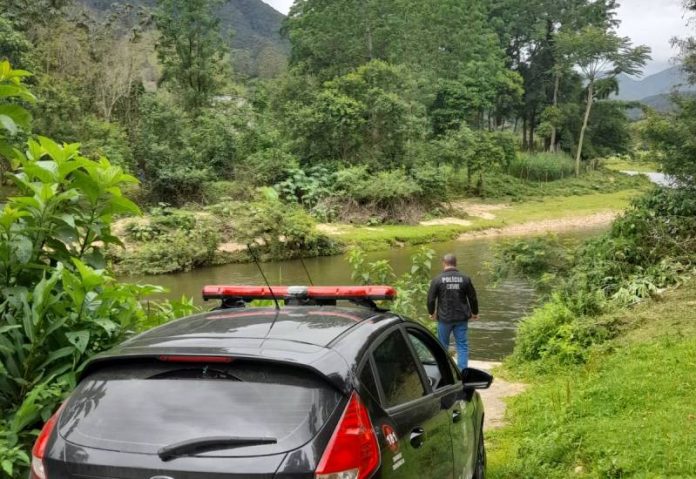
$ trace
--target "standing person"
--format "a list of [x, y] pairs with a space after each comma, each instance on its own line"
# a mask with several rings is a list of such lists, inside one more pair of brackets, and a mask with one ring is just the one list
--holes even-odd
[[479, 320], [479, 312], [476, 291], [470, 278], [458, 271], [456, 255], [448, 254], [443, 257], [443, 272], [432, 281], [429, 289], [427, 305], [431, 319], [438, 322], [438, 336], [441, 343], [448, 349], [451, 335], [454, 334], [457, 353], [457, 359], [458, 367], [462, 370], [468, 367], [468, 323], [470, 319]]

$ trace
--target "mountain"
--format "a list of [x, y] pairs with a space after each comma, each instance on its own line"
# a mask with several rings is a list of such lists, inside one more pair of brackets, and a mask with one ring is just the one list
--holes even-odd
[[[225, 37], [232, 33], [230, 44], [235, 72], [243, 76], [260, 77], [272, 77], [284, 69], [289, 55], [289, 42], [279, 34], [285, 16], [260, 0], [227, 0], [221, 7], [218, 13]], [[116, 5], [126, 5], [136, 8], [145, 8], [151, 11], [156, 7], [156, 0], [76, 0], [77, 3], [100, 15], [113, 10]]]
[[688, 85], [687, 76], [679, 66], [675, 66], [641, 79], [637, 79], [626, 75], [619, 75], [618, 79], [619, 85], [619, 93], [616, 99], [627, 101], [639, 101], [646, 98], [670, 94], [673, 90], [684, 91], [692, 91], [696, 90], [696, 86]]

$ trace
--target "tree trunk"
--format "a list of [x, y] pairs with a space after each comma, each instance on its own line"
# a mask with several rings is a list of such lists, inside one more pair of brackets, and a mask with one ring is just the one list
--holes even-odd
[[536, 115], [536, 111], [533, 110], [531, 113], [529, 125], [529, 151], [534, 151], [535, 147], [535, 131]]
[[367, 51], [369, 61], [372, 61], [374, 59], [373, 44], [373, 38], [370, 15], [371, 15], [370, 7], [367, 2], [364, 2], [365, 11], [364, 9], [365, 20]]
[[525, 152], [526, 151], [528, 150], [528, 146], [527, 139], [528, 141], [527, 134], [527, 120], [526, 113], [523, 117], [522, 132], [522, 137], [523, 141], [522, 144], [522, 148]]
[[[558, 72], [555, 76], [554, 90], [553, 97], [553, 106], [555, 110], [558, 105], [558, 100], [560, 84], [560, 75]], [[556, 125], [552, 124], [551, 136], [550, 140], [549, 151], [554, 153], [556, 150], [556, 140], [557, 132]]]
[[585, 135], [588, 124], [593, 102], [593, 95], [594, 85], [591, 81], [588, 87], [587, 104], [582, 127], [581, 131], [577, 150], [576, 161], [576, 176], [580, 175], [581, 158]]

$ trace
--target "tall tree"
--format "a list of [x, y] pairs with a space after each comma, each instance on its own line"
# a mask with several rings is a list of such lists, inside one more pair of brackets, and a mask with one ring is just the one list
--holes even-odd
[[650, 57], [650, 49], [646, 46], [633, 47], [629, 38], [619, 36], [611, 29], [602, 27], [588, 26], [577, 32], [562, 32], [557, 39], [559, 52], [568, 58], [568, 62], [580, 70], [586, 83], [586, 103], [576, 156], [576, 175], [580, 175], [580, 167], [584, 140], [594, 102], [598, 93], [598, 82], [615, 80], [619, 74], [635, 75], [641, 72], [642, 68]]
[[[525, 148], [534, 149], [536, 141], [535, 131], [540, 122], [545, 122], [552, 137], [557, 133], [553, 125], [558, 116], [560, 102], [564, 101], [564, 77], [574, 75], [569, 66], [564, 65], [555, 48], [556, 38], [559, 32], [564, 30], [575, 31], [591, 25], [609, 28], [617, 25], [616, 14], [616, 0], [482, 0], [489, 5], [489, 22], [495, 29], [506, 53], [508, 66], [523, 77], [525, 94], [517, 112], [523, 123], [523, 144]], [[549, 143], [553, 145], [557, 143], [555, 139]]]
[[292, 44], [291, 64], [301, 72], [315, 75], [324, 80], [345, 74], [357, 67], [372, 60], [389, 60], [390, 21], [403, 17], [398, 10], [398, 0], [297, 0], [291, 9], [283, 29]]
[[222, 38], [219, 19], [216, 14], [216, 9], [222, 4], [222, 0], [158, 0], [158, 8], [155, 15], [156, 23], [161, 35], [157, 47], [158, 56], [163, 66], [163, 76], [162, 81], [168, 84], [181, 95], [185, 107], [197, 110], [208, 104], [222, 85], [222, 77], [229, 63], [225, 58], [229, 50]]
[[[691, 36], [686, 38], [675, 38], [671, 41], [675, 46], [679, 47], [681, 51], [681, 58], [682, 67], [688, 74], [691, 83], [696, 84], [696, 37]], [[684, 6], [689, 14], [692, 16], [690, 20], [692, 23], [696, 21], [696, 0], [684, 0]]]

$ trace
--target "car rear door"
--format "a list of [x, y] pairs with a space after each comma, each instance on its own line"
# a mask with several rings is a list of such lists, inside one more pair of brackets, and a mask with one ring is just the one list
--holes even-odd
[[471, 402], [465, 400], [461, 379], [452, 366], [452, 362], [447, 353], [430, 334], [415, 326], [408, 326], [406, 330], [411, 344], [421, 365], [427, 376], [434, 395], [439, 398], [442, 409], [446, 411], [449, 418], [453, 460], [454, 475], [456, 479], [470, 479], [473, 474], [476, 445], [473, 425], [475, 408]]
[[387, 332], [378, 342], [372, 352], [372, 357], [381, 403], [389, 418], [381, 424], [377, 424], [386, 439], [387, 445], [382, 454], [382, 478], [430, 478], [447, 479], [453, 477], [453, 467], [452, 446], [450, 434], [450, 419], [447, 411], [442, 408], [440, 398], [431, 391], [422, 369], [418, 363], [403, 328], [399, 326]]

